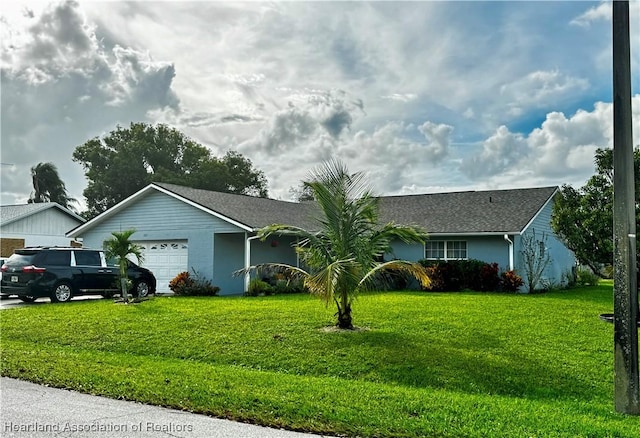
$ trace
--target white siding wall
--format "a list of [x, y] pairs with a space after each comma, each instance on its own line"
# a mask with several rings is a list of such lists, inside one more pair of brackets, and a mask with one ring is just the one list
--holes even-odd
[[10, 238], [25, 239], [25, 246], [69, 246], [72, 239], [65, 237], [66, 233], [81, 224], [81, 222], [56, 208], [50, 208], [19, 220], [5, 225], [0, 228], [0, 235], [4, 238]]

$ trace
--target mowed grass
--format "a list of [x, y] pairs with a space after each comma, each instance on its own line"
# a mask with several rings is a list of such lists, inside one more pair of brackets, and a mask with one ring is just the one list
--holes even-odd
[[1, 312], [2, 375], [90, 393], [155, 404], [253, 423], [326, 434], [371, 437], [640, 437], [640, 419], [615, 413], [613, 406], [613, 325], [602, 322], [597, 315], [612, 311], [612, 284], [597, 287], [535, 295], [398, 292], [364, 294], [354, 304], [354, 323], [365, 330], [353, 332], [335, 332], [323, 330], [334, 322], [334, 309], [309, 296], [180, 298], [166, 297], [126, 306], [106, 300], [30, 306]]

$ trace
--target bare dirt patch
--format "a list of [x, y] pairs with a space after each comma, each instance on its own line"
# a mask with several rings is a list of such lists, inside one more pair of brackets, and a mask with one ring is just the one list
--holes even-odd
[[321, 331], [327, 333], [353, 333], [369, 331], [372, 330], [368, 327], [355, 327], [352, 329], [342, 329], [336, 326], [327, 326], [319, 329]]

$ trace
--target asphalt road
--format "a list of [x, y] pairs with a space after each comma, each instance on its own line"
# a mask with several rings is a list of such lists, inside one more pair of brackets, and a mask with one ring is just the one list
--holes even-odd
[[51, 388], [19, 380], [2, 377], [0, 381], [0, 436], [4, 438], [14, 437], [27, 438], [53, 437], [60, 438], [159, 438], [165, 437], [180, 438], [301, 438], [320, 437], [315, 435], [268, 428], [204, 416], [176, 410], [78, 393], [73, 391]]

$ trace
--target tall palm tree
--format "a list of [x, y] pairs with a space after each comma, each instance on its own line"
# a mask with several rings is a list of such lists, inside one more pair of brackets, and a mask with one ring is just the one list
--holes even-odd
[[130, 239], [131, 235], [135, 232], [135, 229], [131, 229], [121, 232], [111, 232], [112, 236], [103, 242], [103, 247], [105, 251], [105, 256], [110, 259], [115, 257], [119, 266], [119, 273], [122, 295], [125, 304], [129, 302], [127, 269], [129, 256], [134, 256], [140, 264], [143, 260], [142, 247], [134, 243]]
[[29, 198], [28, 203], [32, 203], [55, 202], [66, 208], [71, 208], [71, 204], [77, 201], [68, 195], [65, 184], [59, 176], [56, 166], [52, 162], [42, 163], [42, 162], [31, 168], [31, 173], [34, 190]]
[[304, 183], [312, 192], [320, 212], [317, 221], [319, 231], [311, 231], [288, 225], [276, 224], [260, 229], [257, 235], [264, 240], [271, 235], [289, 235], [299, 238], [295, 249], [308, 270], [282, 264], [270, 264], [253, 267], [258, 269], [267, 268], [284, 270], [302, 276], [305, 285], [311, 292], [324, 300], [327, 305], [333, 300], [337, 308], [337, 327], [344, 329], [353, 329], [352, 318], [352, 304], [357, 293], [373, 285], [383, 272], [392, 271], [412, 274], [426, 287], [431, 282], [420, 264], [399, 260], [381, 262], [383, 255], [390, 250], [390, 245], [393, 240], [408, 242], [423, 242], [428, 235], [418, 227], [398, 225], [393, 223], [379, 224], [379, 199], [373, 196], [362, 173], [350, 174], [341, 161], [333, 160], [326, 163], [311, 173], [309, 181]]

